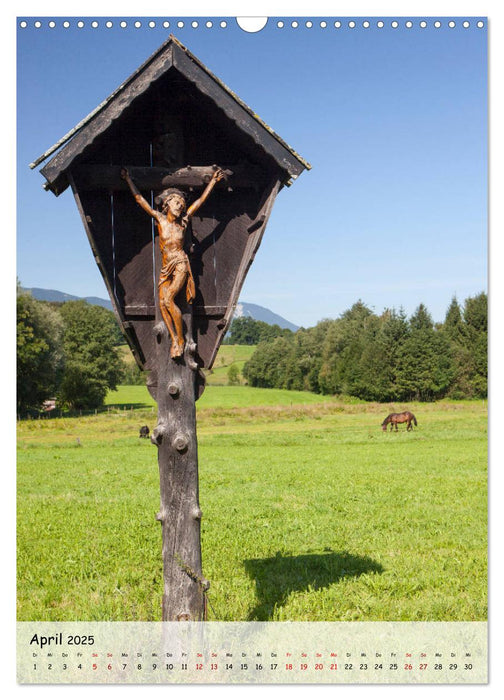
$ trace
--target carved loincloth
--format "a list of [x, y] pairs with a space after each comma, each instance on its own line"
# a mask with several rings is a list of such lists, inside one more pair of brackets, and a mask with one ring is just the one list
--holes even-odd
[[158, 284], [159, 288], [163, 284], [170, 281], [170, 279], [179, 265], [183, 264], [187, 273], [186, 288], [186, 297], [188, 302], [191, 302], [195, 297], [195, 285], [188, 256], [184, 251], [180, 251], [168, 260], [165, 260], [160, 272]]

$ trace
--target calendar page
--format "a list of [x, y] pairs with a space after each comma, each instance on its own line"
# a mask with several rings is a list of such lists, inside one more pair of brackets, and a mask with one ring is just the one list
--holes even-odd
[[18, 285], [17, 294], [17, 680], [19, 684], [484, 684], [488, 683], [487, 612], [487, 120], [487, 17], [474, 16], [280, 16], [247, 18], [182, 16], [17, 16]]

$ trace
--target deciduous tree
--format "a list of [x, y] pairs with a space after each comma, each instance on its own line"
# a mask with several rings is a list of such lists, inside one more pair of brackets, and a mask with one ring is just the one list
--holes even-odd
[[122, 365], [116, 346], [116, 325], [113, 313], [102, 307], [88, 304], [83, 301], [71, 301], [62, 305], [60, 312], [64, 321], [63, 347], [66, 358], [66, 365], [60, 391], [61, 400], [74, 408], [96, 408], [103, 404], [108, 389], [115, 389], [122, 376]]
[[47, 304], [36, 300], [18, 286], [17, 297], [17, 408], [19, 413], [32, 409], [39, 409], [44, 401], [55, 396], [62, 375], [64, 358], [61, 343], [63, 331], [63, 323], [59, 314]]

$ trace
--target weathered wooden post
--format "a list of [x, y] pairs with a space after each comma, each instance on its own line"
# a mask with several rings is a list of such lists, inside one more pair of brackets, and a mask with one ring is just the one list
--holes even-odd
[[94, 256], [105, 281], [117, 317], [139, 367], [149, 372], [148, 388], [158, 405], [158, 421], [151, 438], [158, 448], [161, 502], [157, 518], [162, 524], [164, 586], [163, 620], [205, 620], [205, 592], [210, 584], [202, 576], [195, 401], [204, 390], [204, 369], [210, 369], [233, 314], [244, 279], [261, 241], [276, 195], [309, 165], [289, 147], [173, 36], [162, 46], [104, 102], [34, 163], [33, 168], [51, 158], [41, 171], [46, 179], [45, 188], [58, 196], [71, 186]]

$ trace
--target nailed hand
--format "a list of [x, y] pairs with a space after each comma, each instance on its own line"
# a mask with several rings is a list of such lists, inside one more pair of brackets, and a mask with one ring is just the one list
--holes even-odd
[[218, 182], [225, 178], [226, 176], [225, 172], [220, 168], [216, 166], [213, 166], [216, 168], [212, 176], [212, 180], [213, 179], [217, 182]]

